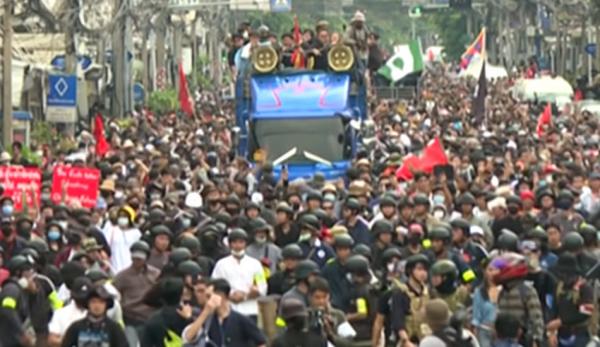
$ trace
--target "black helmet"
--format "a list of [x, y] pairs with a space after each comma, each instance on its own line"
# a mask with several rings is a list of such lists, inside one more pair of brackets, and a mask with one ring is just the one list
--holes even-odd
[[518, 248], [519, 240], [518, 236], [513, 232], [507, 229], [503, 229], [497, 241], [496, 247], [500, 250], [514, 252], [518, 252]]
[[287, 245], [281, 250], [281, 255], [283, 259], [303, 259], [304, 257], [303, 252], [299, 245], [294, 243], [292, 244]]
[[327, 214], [324, 209], [319, 208], [317, 208], [311, 211], [311, 213], [315, 215], [318, 219], [320, 221], [322, 221], [326, 219], [328, 215]]
[[592, 225], [585, 223], [583, 223], [579, 228], [579, 232], [583, 238], [586, 244], [594, 243], [594, 242], [598, 240], [597, 237], [597, 232], [596, 228]]
[[320, 193], [316, 191], [311, 191], [307, 193], [306, 197], [306, 201], [313, 200], [315, 200], [322, 201], [322, 197], [321, 193]]
[[246, 211], [250, 209], [256, 209], [260, 212], [261, 210], [261, 206], [257, 203], [250, 201], [245, 207], [245, 209]]
[[401, 253], [399, 249], [395, 247], [390, 247], [383, 251], [382, 258], [385, 263], [386, 263], [393, 258], [399, 258], [399, 260], [402, 256]]
[[241, 201], [237, 195], [233, 193], [232, 193], [226, 198], [225, 203], [225, 204], [230, 205], [235, 205], [239, 207], [241, 207], [242, 204]]
[[430, 231], [429, 231], [428, 235], [431, 240], [441, 240], [445, 242], [449, 242], [451, 239], [451, 234], [446, 228], [438, 226], [436, 226]]
[[522, 206], [522, 201], [520, 197], [515, 195], [511, 195], [506, 198], [506, 204], [509, 205], [515, 205]]
[[235, 228], [229, 233], [228, 238], [229, 242], [234, 242], [232, 241], [240, 240], [247, 241], [248, 239], [247, 233], [242, 229], [240, 228]]
[[427, 196], [426, 196], [423, 194], [418, 194], [413, 197], [414, 206], [415, 205], [423, 205], [428, 206], [430, 205], [430, 201]]
[[296, 280], [300, 281], [301, 280], [305, 280], [311, 275], [319, 274], [320, 272], [318, 265], [312, 260], [305, 259], [299, 262], [296, 267], [294, 271], [295, 276]]
[[416, 254], [407, 258], [405, 266], [405, 271], [407, 276], [409, 275], [416, 266], [418, 264], [422, 264], [427, 268], [429, 267], [430, 263], [428, 258], [423, 254]]
[[146, 242], [142, 241], [137, 241], [130, 246], [130, 251], [131, 253], [138, 252], [142, 252], [146, 254], [148, 257], [150, 254], [151, 250], [149, 246]]
[[29, 261], [35, 264], [39, 264], [41, 259], [40, 255], [35, 249], [31, 248], [24, 248], [19, 254], [29, 259]]
[[102, 270], [98, 268], [94, 268], [89, 270], [88, 270], [85, 275], [88, 278], [94, 283], [101, 280], [107, 280], [110, 278], [107, 273]]
[[166, 218], [166, 214], [164, 210], [156, 208], [152, 208], [149, 212], [148, 220], [153, 223], [162, 223], [164, 222]]
[[353, 249], [353, 254], [361, 255], [366, 258], [369, 259], [373, 258], [372, 257], [372, 252], [369, 246], [366, 245], [361, 243], [361, 244], [356, 245]]
[[354, 244], [354, 241], [352, 237], [348, 234], [341, 234], [334, 237], [333, 246], [335, 248], [339, 248], [343, 247], [348, 248], [352, 248]]
[[578, 233], [576, 232], [568, 232], [564, 237], [562, 241], [562, 243], [564, 251], [576, 253], [584, 247], [584, 240], [582, 236]]
[[87, 296], [88, 305], [90, 300], [93, 298], [99, 298], [105, 301], [106, 303], [106, 308], [107, 310], [112, 308], [114, 303], [114, 299], [102, 284], [97, 286], [92, 286], [92, 287]]
[[351, 210], [358, 211], [362, 208], [361, 207], [359, 200], [355, 198], [348, 198], [344, 203], [344, 208], [350, 209]]
[[410, 207], [410, 208], [414, 207], [414, 203], [411, 199], [411, 198], [406, 196], [406, 197], [401, 198], [398, 204], [398, 208], [401, 209], [405, 208], [406, 207]]
[[470, 222], [465, 219], [461, 218], [455, 218], [457, 219], [453, 219], [450, 223], [452, 227], [453, 228], [457, 229], [461, 229], [466, 236], [469, 236], [470, 232]]
[[466, 204], [469, 205], [474, 205], [476, 204], [476, 200], [474, 196], [471, 193], [467, 192], [458, 197], [457, 202], [456, 200], [456, 205], [459, 206]]
[[14, 256], [9, 260], [7, 264], [7, 268], [12, 276], [16, 276], [18, 272], [27, 270], [32, 268], [33, 267], [33, 263], [27, 256], [21, 255], [17, 255], [15, 256]]
[[283, 212], [288, 214], [289, 215], [293, 215], [294, 213], [293, 209], [287, 204], [287, 203], [283, 202], [279, 204], [278, 204], [276, 208], [276, 212]]
[[348, 260], [346, 266], [349, 272], [351, 273], [363, 275], [364, 274], [368, 274], [369, 272], [369, 260], [363, 256], [359, 255], [352, 255]]
[[282, 301], [281, 306], [281, 315], [284, 320], [288, 320], [297, 317], [307, 317], [307, 311], [304, 303], [299, 300], [294, 298], [290, 298]]
[[169, 262], [176, 266], [183, 262], [191, 259], [192, 255], [190, 251], [186, 248], [179, 247], [172, 250], [172, 251], [169, 255]]
[[166, 235], [171, 238], [173, 234], [167, 226], [162, 224], [160, 224], [151, 228], [150, 233], [151, 237], [153, 238], [159, 235]]
[[394, 209], [397, 205], [396, 201], [392, 196], [388, 195], [384, 195], [381, 199], [379, 203], [380, 208], [387, 206], [390, 207], [394, 207]]
[[387, 233], [392, 234], [394, 230], [393, 224], [384, 219], [383, 219], [376, 221], [371, 228], [371, 233], [376, 237], [383, 233]]
[[301, 228], [304, 228], [309, 229], [313, 231], [317, 231], [321, 229], [321, 225], [317, 217], [313, 214], [304, 214], [300, 219], [300, 224]]
[[560, 191], [557, 197], [557, 200], [563, 200], [574, 201], [574, 197], [573, 194], [570, 190], [564, 189]]
[[194, 278], [201, 274], [202, 274], [202, 268], [195, 261], [189, 260], [188, 260], [181, 262], [177, 267], [177, 272], [178, 272], [180, 276], [186, 276], [188, 275], [194, 277]]
[[430, 272], [434, 277], [435, 275], [442, 276], [449, 276], [455, 279], [458, 277], [458, 269], [453, 261], [446, 259], [436, 261], [431, 267]]
[[251, 229], [252, 233], [256, 233], [258, 231], [266, 230], [267, 232], [270, 228], [270, 225], [262, 218], [260, 216], [249, 222], [249, 228]]
[[43, 239], [37, 238], [33, 239], [27, 243], [27, 247], [35, 250], [39, 253], [37, 254], [43, 255], [49, 252], [49, 249], [47, 244]]
[[187, 248], [192, 254], [196, 254], [200, 252], [201, 246], [200, 242], [196, 237], [192, 236], [185, 236], [180, 238], [177, 245], [178, 247]]

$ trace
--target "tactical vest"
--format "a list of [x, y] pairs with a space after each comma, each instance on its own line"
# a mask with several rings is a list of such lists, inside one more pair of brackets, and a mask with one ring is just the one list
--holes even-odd
[[430, 298], [428, 289], [425, 285], [420, 296], [410, 289], [407, 284], [403, 283], [396, 279], [392, 279], [394, 287], [398, 289], [409, 297], [410, 301], [410, 315], [406, 319], [406, 326], [408, 335], [411, 339], [416, 337], [420, 340], [424, 337], [430, 334], [430, 330], [428, 326], [425, 322], [425, 307]]

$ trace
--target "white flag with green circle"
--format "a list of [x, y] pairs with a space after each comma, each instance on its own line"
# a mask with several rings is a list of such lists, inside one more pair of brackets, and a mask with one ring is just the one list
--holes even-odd
[[378, 70], [378, 73], [393, 82], [395, 82], [401, 79], [411, 73], [423, 70], [423, 57], [419, 41], [413, 40], [408, 44], [396, 46], [395, 54]]

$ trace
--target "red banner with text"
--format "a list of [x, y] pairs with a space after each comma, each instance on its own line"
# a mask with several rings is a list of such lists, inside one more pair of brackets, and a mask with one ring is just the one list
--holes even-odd
[[14, 207], [16, 211], [22, 210], [26, 201], [27, 206], [31, 208], [39, 205], [40, 200], [42, 176], [40, 168], [27, 168], [19, 166], [2, 166], [0, 169], [0, 183], [4, 189], [4, 193], [3, 196], [11, 197], [14, 203]]
[[98, 195], [99, 184], [101, 175], [100, 171], [96, 169], [90, 169], [66, 166], [58, 166], [54, 168], [51, 195], [51, 199], [55, 204], [63, 203], [69, 206], [77, 206], [87, 208], [95, 208]]

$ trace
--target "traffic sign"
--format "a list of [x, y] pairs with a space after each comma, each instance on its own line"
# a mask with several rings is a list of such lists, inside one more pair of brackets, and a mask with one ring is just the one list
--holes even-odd
[[[54, 57], [51, 61], [51, 65], [58, 70], [64, 71], [64, 70], [66, 66], [66, 58], [64, 54], [62, 54]], [[92, 58], [86, 55], [79, 55], [77, 58], [80, 66], [83, 71], [87, 71], [92, 65]]]
[[77, 79], [76, 75], [49, 75], [49, 89], [47, 101], [47, 111], [46, 120], [50, 122], [73, 123], [77, 121]]
[[590, 43], [586, 45], [585, 48], [586, 53], [591, 56], [595, 56], [597, 52], [597, 44], [595, 43]]
[[272, 12], [287, 12], [291, 11], [292, 7], [292, 0], [270, 0], [271, 13]]

